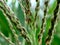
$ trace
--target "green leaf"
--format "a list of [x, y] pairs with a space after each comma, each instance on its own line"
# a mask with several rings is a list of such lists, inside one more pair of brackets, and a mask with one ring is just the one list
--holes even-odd
[[53, 0], [52, 4], [51, 2], [50, 5], [48, 7], [48, 14], [52, 14], [55, 9], [57, 5], [57, 0]]
[[7, 21], [4, 15], [0, 9], [0, 22], [1, 30], [0, 31], [2, 31], [6, 36], [10, 35], [8, 34], [11, 33], [8, 22]]

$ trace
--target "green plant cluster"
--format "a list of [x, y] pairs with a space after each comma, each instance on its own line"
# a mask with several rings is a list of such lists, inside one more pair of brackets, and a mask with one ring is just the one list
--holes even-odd
[[[8, 1], [10, 0], [0, 0], [0, 45], [60, 45], [60, 0], [52, 0], [54, 1], [50, 0], [33, 0], [36, 2], [32, 2], [32, 0], [11, 0], [11, 2]], [[35, 7], [33, 6], [32, 8], [33, 3], [36, 3]]]

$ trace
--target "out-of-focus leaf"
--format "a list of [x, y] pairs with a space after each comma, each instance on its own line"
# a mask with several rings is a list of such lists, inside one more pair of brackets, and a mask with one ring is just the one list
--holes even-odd
[[0, 9], [0, 22], [1, 30], [0, 31], [2, 31], [6, 36], [10, 35], [8, 34], [11, 33], [8, 22], [7, 21], [4, 15]]
[[51, 45], [60, 45], [60, 38], [55, 35]]
[[57, 4], [57, 0], [50, 0], [48, 8], [48, 14], [49, 14], [53, 13], [54, 9], [55, 9]]

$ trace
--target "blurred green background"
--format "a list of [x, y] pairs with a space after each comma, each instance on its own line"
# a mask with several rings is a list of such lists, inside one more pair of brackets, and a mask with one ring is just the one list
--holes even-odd
[[[25, 26], [24, 15], [22, 10], [17, 0], [6, 0], [7, 5], [12, 9], [15, 14], [19, 19], [22, 25]], [[4, 35], [8, 37], [14, 39], [12, 41], [15, 39], [11, 36], [13, 36], [11, 31], [10, 30], [9, 25], [8, 27], [8, 23], [5, 17], [4, 16], [4, 15], [0, 9], [0, 31], [3, 32]], [[60, 19], [57, 23], [57, 24], [55, 32], [53, 42], [52, 40], [52, 45], [60, 45]], [[54, 0], [50, 2], [49, 5], [49, 10], [48, 14], [52, 15], [54, 9], [56, 4], [56, 2]], [[4, 39], [0, 36], [0, 45], [9, 45]], [[47, 24], [46, 22], [47, 27], [46, 25], [46, 31], [45, 31], [46, 33], [50, 24], [49, 22], [50, 20], [51, 19], [47, 19]], [[44, 40], [46, 36], [46, 34], [45, 32], [43, 39], [43, 45], [45, 44]], [[18, 38], [22, 41], [24, 39]]]

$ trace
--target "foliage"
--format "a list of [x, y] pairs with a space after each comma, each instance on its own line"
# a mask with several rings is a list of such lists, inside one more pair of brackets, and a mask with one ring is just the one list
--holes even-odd
[[59, 41], [60, 43], [60, 14], [59, 16], [60, 12], [60, 1], [58, 0], [33, 0], [35, 1], [31, 0], [9, 0], [11, 1], [7, 0], [0, 0], [0, 45], [60, 45]]

